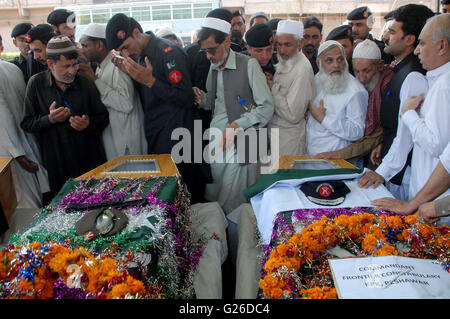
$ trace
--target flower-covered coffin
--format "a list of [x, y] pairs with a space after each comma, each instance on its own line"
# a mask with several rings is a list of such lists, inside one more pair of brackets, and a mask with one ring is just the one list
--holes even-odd
[[433, 226], [425, 223], [415, 215], [403, 216], [384, 211], [378, 211], [371, 208], [335, 208], [327, 209], [302, 209], [279, 213], [275, 221], [270, 245], [263, 245], [264, 253], [262, 265], [260, 285], [262, 298], [293, 298], [322, 299], [337, 298], [337, 294], [330, 269], [328, 258], [343, 257], [342, 253], [348, 256], [380, 256], [392, 255], [437, 260], [448, 272], [450, 259], [450, 228], [446, 226]]
[[[0, 252], [0, 298], [191, 298], [195, 296], [193, 280], [204, 245], [203, 240], [194, 236], [189, 220], [189, 195], [185, 186], [178, 177], [150, 177], [133, 179], [108, 177], [100, 180], [91, 178], [79, 181], [69, 180], [50, 204], [39, 212], [31, 226], [23, 233], [13, 235], [7, 247]], [[90, 218], [87, 214], [98, 214], [98, 218]], [[117, 216], [122, 216], [120, 228]]]

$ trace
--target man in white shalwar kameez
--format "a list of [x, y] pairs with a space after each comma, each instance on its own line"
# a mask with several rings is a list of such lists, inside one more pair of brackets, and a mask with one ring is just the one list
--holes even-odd
[[[279, 155], [300, 155], [305, 154], [306, 145], [306, 119], [305, 115], [308, 109], [308, 103], [315, 97], [315, 90], [314, 73], [310, 62], [301, 51], [301, 41], [303, 34], [303, 25], [300, 21], [284, 20], [279, 22], [275, 39], [275, 43], [279, 62], [276, 66], [276, 70], [273, 81], [268, 81], [268, 84], [271, 89], [275, 106], [274, 110], [274, 114], [268, 125], [269, 128], [279, 128], [271, 132], [279, 132], [279, 138], [274, 138], [274, 142], [279, 141]], [[271, 145], [271, 149], [278, 146]], [[276, 162], [278, 159], [272, 159]]]
[[[213, 156], [211, 166], [213, 183], [207, 184], [205, 198], [210, 201], [218, 201], [227, 215], [246, 200], [242, 193], [246, 188], [255, 183], [259, 175], [259, 163], [251, 163], [243, 166], [238, 162], [234, 144], [234, 138], [237, 130], [241, 129], [245, 130], [251, 127], [265, 127], [273, 114], [273, 100], [265, 76], [257, 60], [234, 52], [230, 48], [230, 41], [229, 32], [231, 25], [226, 21], [215, 18], [206, 18], [199, 34], [199, 40], [202, 50], [206, 51], [207, 58], [211, 61], [211, 67], [208, 76], [207, 83], [208, 93], [216, 83], [216, 95], [214, 101], [213, 117], [210, 126], [210, 151], [220, 152], [225, 147], [223, 154]], [[236, 81], [245, 79], [245, 74], [249, 80], [245, 80], [253, 96], [241, 100], [243, 106], [233, 105], [238, 108], [248, 108], [237, 119], [230, 121], [228, 114], [230, 105], [238, 102], [236, 93], [244, 95], [244, 89], [236, 85]], [[236, 66], [241, 62], [246, 63], [247, 75]], [[210, 107], [203, 98], [200, 106], [206, 108]], [[218, 73], [216, 81], [212, 80], [214, 70]], [[237, 74], [230, 79], [227, 74]], [[225, 86], [229, 92], [225, 95]], [[217, 132], [222, 132], [218, 137]], [[214, 35], [218, 33], [218, 39]], [[224, 81], [228, 77], [230, 81]]]
[[[396, 153], [397, 160], [389, 163], [394, 173], [399, 172], [406, 161], [409, 151], [413, 149], [411, 165], [411, 174], [409, 188], [409, 200], [413, 199], [426, 183], [439, 161], [441, 155], [450, 142], [450, 40], [448, 36], [448, 31], [450, 27], [450, 14], [443, 14], [429, 19], [427, 23], [422, 30], [419, 37], [419, 43], [414, 52], [419, 58], [423, 68], [427, 70], [426, 78], [428, 83], [429, 89], [427, 93], [409, 97], [402, 105], [398, 131], [404, 130], [410, 134], [397, 134]], [[372, 202], [377, 206], [407, 214], [416, 212], [414, 211], [402, 211], [401, 207], [406, 205], [404, 201], [392, 199], [388, 200], [384, 198]], [[446, 189], [438, 198], [450, 195], [450, 189]]]
[[18, 204], [17, 208], [41, 208], [43, 203], [42, 194], [49, 191], [48, 179], [46, 170], [41, 164], [39, 149], [32, 135], [24, 132], [20, 127], [23, 111], [23, 103], [26, 87], [21, 70], [14, 64], [4, 61], [0, 61], [0, 156], [13, 158], [11, 165], [12, 173]]
[[130, 77], [122, 71], [111, 62], [113, 55], [112, 51], [108, 50], [105, 43], [105, 32], [106, 26], [101, 24], [91, 23], [86, 28], [80, 41], [82, 47], [83, 53], [89, 61], [99, 63], [95, 75], [89, 65], [85, 64], [80, 65], [80, 69], [94, 80], [97, 87], [101, 95], [101, 99], [107, 108], [109, 113], [109, 120], [110, 124], [104, 129], [102, 137], [107, 158], [107, 160], [111, 160], [118, 156], [131, 155], [142, 155], [147, 154], [147, 144], [144, 131], [144, 116], [140, 98], [136, 90]]
[[312, 155], [337, 150], [347, 146], [353, 142], [359, 139], [364, 135], [366, 114], [368, 102], [368, 93], [362, 84], [348, 72], [348, 66], [344, 49], [341, 44], [333, 40], [328, 40], [319, 47], [318, 54], [319, 72], [315, 77], [317, 94], [313, 102], [309, 104], [309, 111], [306, 131], [307, 147], [307, 154]]

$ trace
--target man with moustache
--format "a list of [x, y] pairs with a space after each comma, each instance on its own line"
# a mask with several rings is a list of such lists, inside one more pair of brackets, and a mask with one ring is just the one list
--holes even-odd
[[[409, 153], [412, 148], [411, 173], [408, 198], [412, 205], [404, 205], [406, 201], [385, 198], [374, 201], [373, 204], [382, 207], [388, 207], [401, 213], [412, 214], [417, 209], [421, 202], [414, 199], [424, 186], [426, 182], [430, 177], [444, 154], [444, 164], [448, 162], [448, 146], [450, 142], [450, 127], [449, 123], [450, 113], [450, 51], [449, 47], [450, 41], [449, 31], [450, 27], [450, 14], [440, 14], [429, 19], [419, 35], [419, 43], [414, 52], [419, 57], [420, 62], [427, 71], [426, 77], [429, 87], [428, 93], [417, 95], [418, 92], [407, 99], [402, 105], [397, 137], [391, 148], [395, 146], [396, 156], [397, 161], [388, 162], [394, 173], [402, 168], [407, 159]], [[440, 195], [439, 198], [450, 195], [450, 189], [446, 188]], [[405, 211], [401, 206], [409, 206], [409, 210]], [[410, 134], [400, 134], [407, 130]], [[382, 165], [386, 163], [384, 158]]]
[[323, 25], [317, 17], [313, 16], [304, 19], [303, 23], [304, 27], [304, 32], [302, 42], [301, 42], [303, 54], [307, 57], [310, 62], [313, 69], [314, 74], [317, 74], [319, 71], [316, 60], [317, 58], [317, 50], [320, 45], [323, 36], [322, 33]]
[[46, 52], [46, 48], [47, 44], [51, 38], [55, 36], [55, 34], [51, 26], [47, 24], [38, 24], [30, 29], [25, 36], [25, 41], [29, 46], [30, 50], [29, 57], [27, 60], [27, 74], [28, 78], [40, 72], [47, 70]]
[[74, 12], [67, 9], [61, 8], [63, 9], [58, 9], [54, 10], [49, 14], [47, 18], [47, 22], [51, 25], [56, 35], [60, 35], [67, 36], [71, 41], [75, 43], [75, 34], [76, 30], [75, 21], [76, 17]]
[[[231, 42], [230, 35], [231, 24], [218, 18], [209, 17], [204, 19], [199, 36], [199, 40], [202, 50], [206, 52], [206, 57], [212, 62], [206, 85], [207, 94], [202, 94], [201, 107], [212, 110], [211, 133], [210, 142], [211, 151], [215, 152], [220, 159], [211, 163], [213, 182], [207, 185], [206, 192], [206, 199], [210, 201], [218, 201], [227, 215], [246, 200], [242, 192], [256, 181], [259, 175], [259, 162], [241, 160], [237, 151], [233, 149], [236, 135], [244, 130], [251, 128], [260, 128], [266, 125], [273, 114], [273, 102], [266, 78], [257, 60], [248, 56], [235, 52], [230, 49]], [[214, 130], [222, 132], [220, 137], [213, 134]]]
[[246, 44], [244, 40], [244, 36], [246, 29], [245, 20], [240, 10], [234, 10], [233, 12], [232, 10], [231, 31], [230, 35], [231, 41], [231, 49], [236, 52], [240, 52], [246, 50]]
[[144, 131], [144, 116], [141, 102], [139, 94], [134, 86], [133, 80], [114, 65], [111, 60], [114, 54], [106, 47], [105, 30], [106, 26], [101, 24], [91, 23], [84, 29], [80, 42], [82, 46], [82, 52], [89, 62], [95, 62], [98, 66], [95, 73], [89, 65], [85, 64], [80, 64], [80, 69], [83, 68], [83, 73], [94, 81], [101, 95], [102, 101], [108, 109], [110, 123], [105, 129], [102, 136], [106, 154], [107, 160], [111, 160], [119, 156], [132, 155], [142, 155], [147, 154], [147, 144]]
[[[308, 103], [315, 97], [315, 86], [313, 70], [309, 61], [301, 51], [300, 46], [303, 34], [303, 25], [300, 21], [284, 20], [279, 22], [275, 42], [277, 48], [278, 62], [273, 80], [268, 80], [268, 84], [271, 89], [274, 102], [274, 114], [268, 125], [269, 129], [277, 128], [273, 133], [278, 132], [279, 136], [275, 141], [279, 141], [279, 155], [300, 155], [305, 154], [306, 131], [306, 123], [305, 116], [308, 109]], [[271, 145], [271, 148], [278, 147], [277, 145]], [[277, 161], [276, 157], [272, 160]]]
[[320, 153], [342, 149], [363, 136], [365, 127], [365, 122], [368, 100], [368, 94], [363, 85], [348, 72], [348, 64], [345, 58], [345, 51], [341, 44], [333, 40], [329, 40], [320, 45], [318, 52], [319, 66], [320, 71], [315, 77], [317, 94], [313, 102], [309, 102], [309, 109], [306, 132], [307, 147], [307, 155], [315, 155]]
[[83, 75], [78, 73], [77, 51], [73, 43], [67, 36], [57, 36], [49, 41], [46, 48], [48, 70], [35, 75], [30, 79], [25, 94], [23, 119], [20, 126], [27, 132], [34, 134], [38, 143], [44, 166], [47, 169], [50, 187], [50, 194], [54, 196], [68, 179], [77, 177], [91, 170], [104, 163], [106, 159], [101, 137], [103, 130], [108, 124], [108, 111], [101, 101], [99, 93], [94, 83]]
[[[428, 18], [435, 15], [428, 7], [422, 5], [410, 4], [398, 8], [394, 13], [394, 19], [389, 28], [385, 51], [395, 57], [393, 70], [394, 75], [383, 93], [380, 114], [381, 122], [383, 129], [383, 142], [373, 150], [371, 156], [380, 165], [375, 171], [366, 173], [359, 181], [359, 186], [366, 188], [372, 186], [376, 187], [387, 180], [386, 186], [396, 199], [407, 200], [409, 191], [410, 162], [412, 154], [410, 149], [407, 161], [403, 162], [399, 151], [402, 147], [399, 141], [403, 139], [402, 134], [410, 135], [409, 131], [403, 127], [399, 120], [401, 107], [408, 97], [427, 92], [428, 84], [424, 76], [425, 72], [418, 59], [414, 54], [414, 50], [419, 42], [418, 37]], [[400, 162], [403, 167], [399, 172], [396, 168]]]
[[373, 41], [366, 39], [355, 47], [353, 54], [353, 62], [356, 77], [364, 86], [367, 90], [369, 95], [368, 105], [365, 124], [364, 137], [342, 149], [334, 151], [319, 154], [322, 158], [329, 159], [337, 159], [341, 158], [355, 164], [359, 167], [368, 166], [369, 162], [368, 158], [362, 158], [371, 153], [372, 149], [382, 142], [382, 129], [380, 121], [380, 110], [383, 92], [392, 77], [393, 73], [392, 69], [381, 60], [381, 53], [378, 47]]

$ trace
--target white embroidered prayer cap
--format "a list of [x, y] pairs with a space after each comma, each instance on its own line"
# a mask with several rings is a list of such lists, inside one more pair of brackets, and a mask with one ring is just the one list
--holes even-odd
[[210, 17], [206, 17], [203, 21], [201, 26], [204, 27], [214, 29], [220, 31], [224, 33], [229, 34], [231, 29], [231, 24], [228, 22], [218, 18]]
[[343, 46], [338, 42], [334, 40], [328, 40], [324, 42], [319, 46], [317, 55], [319, 58], [321, 54], [326, 51], [330, 49], [335, 46], [338, 46], [345, 55], [345, 52]]
[[282, 20], [280, 21], [279, 21], [276, 34], [290, 34], [298, 36], [301, 38], [303, 37], [304, 28], [303, 23], [299, 21], [289, 20]]
[[379, 48], [375, 42], [368, 39], [367, 39], [363, 41], [359, 43], [358, 43], [353, 52], [352, 59], [358, 58], [363, 59], [380, 60], [381, 58], [381, 52]]
[[105, 39], [106, 39], [106, 26], [105, 24], [91, 23], [84, 29], [83, 34], [83, 35], [96, 38]]

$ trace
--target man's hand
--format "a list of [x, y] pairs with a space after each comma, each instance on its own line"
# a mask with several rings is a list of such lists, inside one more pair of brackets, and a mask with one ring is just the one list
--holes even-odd
[[417, 214], [419, 217], [423, 217], [426, 222], [431, 223], [437, 222], [440, 218], [436, 216], [435, 206], [435, 202], [433, 201], [431, 202], [425, 203], [420, 206], [418, 210]]
[[409, 202], [396, 199], [387, 197], [383, 198], [381, 198], [373, 201], [370, 203], [380, 209], [391, 211], [400, 214], [405, 215], [409, 215], [414, 213], [417, 209], [418, 208], [414, 201]]
[[265, 75], [267, 80], [273, 81], [273, 74], [272, 74], [269, 72], [264, 72]]
[[341, 159], [342, 157], [339, 150], [334, 151], [326, 152], [325, 152], [317, 154], [318, 157], [322, 159]]
[[274, 84], [273, 80], [269, 79], [267, 79], [267, 83], [270, 89], [272, 89], [272, 88]]
[[373, 189], [374, 188], [378, 188], [377, 187], [384, 182], [384, 178], [382, 176], [375, 172], [371, 171], [364, 174], [360, 180], [359, 179], [358, 185], [359, 187], [367, 189], [369, 186], [374, 185]]
[[94, 83], [97, 78], [94, 72], [89, 64], [84, 63], [80, 63], [79, 66], [79, 72], [80, 72], [87, 76], [93, 81], [94, 81]]
[[15, 158], [18, 162], [22, 168], [31, 173], [36, 173], [39, 169], [38, 165], [24, 156], [20, 156]]
[[320, 123], [322, 123], [323, 120], [325, 116], [325, 112], [324, 103], [322, 99], [321, 98], [320, 102], [319, 107], [317, 107], [310, 101], [308, 105], [309, 110], [314, 119]]
[[226, 150], [233, 146], [234, 142], [234, 138], [236, 135], [238, 131], [239, 127], [236, 123], [237, 122], [232, 122], [225, 130], [222, 135], [222, 138], [220, 146], [223, 147], [223, 150]]
[[373, 165], [377, 166], [381, 164], [381, 158], [382, 144], [380, 144], [374, 148], [371, 153], [370, 158], [371, 161]]
[[55, 101], [50, 105], [49, 110], [49, 114], [48, 116], [50, 123], [54, 124], [55, 123], [63, 122], [70, 116], [70, 112], [69, 108], [65, 107], [60, 107], [56, 108], [56, 101]]
[[194, 103], [197, 105], [199, 105], [201, 102], [202, 91], [198, 88], [196, 87], [191, 88], [193, 89], [194, 95]]
[[82, 115], [81, 117], [79, 116], [71, 116], [69, 120], [71, 127], [77, 131], [82, 131], [86, 129], [90, 122], [89, 117], [86, 115]]
[[129, 57], [127, 57], [122, 63], [124, 69], [127, 74], [135, 80], [140, 83], [149, 87], [152, 87], [156, 79], [155, 78], [152, 73], [153, 68], [150, 62], [147, 57], [143, 58], [145, 59], [146, 67], [142, 66]]
[[423, 93], [418, 96], [412, 96], [408, 97], [406, 101], [404, 102], [401, 113], [402, 114], [410, 110], [415, 110], [419, 108], [422, 104], [424, 99], [424, 95]]

